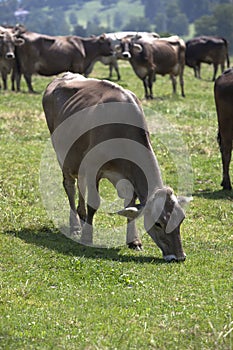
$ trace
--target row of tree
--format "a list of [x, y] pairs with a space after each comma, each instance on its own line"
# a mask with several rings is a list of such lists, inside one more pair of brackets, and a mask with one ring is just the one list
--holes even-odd
[[119, 0], [99, 0], [102, 6], [102, 10], [111, 8], [113, 12], [113, 20], [110, 27], [110, 25], [104, 27], [100, 20], [100, 13], [94, 13], [91, 21], [88, 21], [85, 26], [78, 23], [77, 13], [70, 11], [74, 6], [81, 9], [89, 0], [79, 0], [77, 5], [77, 0], [0, 0], [0, 24], [14, 24], [17, 22], [23, 22], [29, 30], [40, 32], [52, 35], [61, 35], [74, 34], [82, 36], [87, 36], [104, 32], [124, 30], [147, 31], [155, 31], [159, 33], [175, 33], [182, 36], [189, 36], [190, 23], [194, 23], [195, 33], [197, 35], [205, 34], [208, 35], [212, 34], [226, 37], [230, 43], [230, 47], [233, 47], [233, 0], [197, 0], [193, 1], [181, 0], [129, 0], [132, 3], [140, 1], [144, 9], [144, 13], [139, 16], [128, 15], [128, 22], [123, 22], [121, 16], [113, 10]]

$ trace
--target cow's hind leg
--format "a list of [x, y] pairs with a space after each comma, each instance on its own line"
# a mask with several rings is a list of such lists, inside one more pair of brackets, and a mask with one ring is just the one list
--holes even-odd
[[218, 69], [218, 64], [212, 64], [214, 65], [214, 69], [212, 81], [215, 81]]
[[223, 178], [221, 184], [222, 188], [226, 190], [230, 190], [232, 189], [230, 177], [229, 172], [229, 168], [231, 159], [232, 147], [232, 139], [223, 139], [219, 132], [218, 136], [218, 140], [220, 148], [222, 159], [222, 164]]
[[75, 200], [76, 189], [75, 188], [75, 179], [74, 179], [68, 175], [64, 174], [63, 175], [63, 185], [65, 190], [68, 197], [70, 208], [70, 233], [71, 235], [75, 235], [80, 234], [81, 230], [81, 225], [80, 220], [77, 213], [76, 209]]
[[172, 74], [171, 73], [170, 78], [172, 82], [173, 95], [174, 94], [176, 94], [176, 84], [177, 86], [176, 77]]
[[85, 196], [86, 192], [86, 179], [83, 177], [79, 177], [78, 180], [78, 199], [79, 197], [77, 210], [80, 220], [81, 218], [81, 224], [85, 224], [84, 223], [86, 220], [86, 215], [87, 217], [86, 210]]
[[184, 88], [184, 78], [183, 80], [184, 69], [182, 66], [180, 72], [179, 76], [179, 80], [181, 89], [181, 93], [182, 97], [185, 97]]
[[100, 197], [98, 192], [99, 184], [97, 181], [96, 187], [97, 188], [95, 188], [89, 184], [87, 187], [88, 189], [87, 210], [87, 214], [86, 221], [83, 227], [82, 232], [81, 238], [81, 242], [86, 245], [92, 245], [93, 243], [93, 219], [95, 214], [99, 207], [100, 203]]

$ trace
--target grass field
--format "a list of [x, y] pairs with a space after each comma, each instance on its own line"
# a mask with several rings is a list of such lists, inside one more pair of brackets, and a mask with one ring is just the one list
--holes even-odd
[[[214, 349], [227, 350], [233, 349], [233, 335], [232, 298], [233, 294], [232, 273], [233, 219], [233, 191], [221, 191], [221, 160], [216, 140], [217, 124], [213, 95], [212, 68], [203, 64], [203, 80], [196, 80], [188, 67], [185, 71], [185, 82], [186, 98], [181, 98], [179, 87], [177, 97], [171, 94], [171, 83], [167, 77], [158, 77], [154, 90], [155, 99], [151, 101], [142, 100], [143, 107], [148, 110], [147, 117], [151, 130], [152, 143], [160, 165], [165, 183], [179, 192], [179, 180], [183, 175], [166, 141], [156, 133], [156, 116], [161, 117], [171, 129], [170, 137], [173, 141], [175, 130], [186, 149], [192, 169], [193, 182], [189, 183], [187, 191], [192, 190], [193, 200], [187, 210], [187, 216], [182, 226], [182, 239], [187, 258], [184, 263], [167, 264], [163, 262], [160, 251], [140, 226], [140, 231], [145, 251], [137, 252], [129, 250], [124, 245], [107, 249], [85, 247], [64, 237], [48, 216], [43, 204], [39, 185], [40, 163], [49, 136], [41, 105], [42, 93], [50, 78], [34, 77], [33, 82], [37, 95], [28, 94], [24, 84], [22, 93], [0, 92], [0, 148], [1, 152], [0, 163], [0, 216], [1, 220], [0, 237], [0, 350], [52, 349], [79, 350], [113, 349], [196, 350]], [[142, 82], [136, 77], [127, 63], [120, 62], [122, 80], [120, 84], [136, 93], [139, 98], [143, 97]], [[96, 217], [96, 225], [104, 230], [113, 229], [117, 219], [101, 212]], [[106, 78], [108, 74], [106, 67], [96, 64], [92, 77]], [[103, 197], [108, 197], [113, 191], [104, 181], [101, 189]], [[233, 179], [233, 168], [231, 164], [231, 173]]]

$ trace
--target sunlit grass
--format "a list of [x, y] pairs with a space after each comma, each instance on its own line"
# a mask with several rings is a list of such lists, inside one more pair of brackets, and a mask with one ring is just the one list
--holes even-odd
[[[171, 126], [171, 138], [176, 129], [188, 150], [193, 172], [193, 200], [187, 210], [187, 216], [182, 226], [182, 238], [187, 260], [182, 264], [167, 264], [162, 261], [160, 252], [140, 225], [140, 232], [145, 250], [139, 253], [128, 250], [124, 245], [107, 249], [90, 248], [79, 245], [62, 235], [48, 216], [42, 202], [39, 184], [39, 173], [41, 158], [49, 136], [41, 105], [42, 92], [51, 78], [33, 77], [33, 83], [37, 94], [28, 94], [24, 84], [22, 93], [1, 92], [0, 145], [1, 154], [0, 161], [0, 215], [1, 221], [0, 250], [0, 349], [8, 350], [17, 349], [153, 349], [231, 349], [233, 345], [232, 332], [232, 253], [233, 231], [232, 224], [233, 192], [221, 190], [221, 160], [216, 140], [217, 124], [213, 95], [212, 67], [203, 65], [203, 80], [194, 80], [192, 71], [186, 67], [185, 76], [186, 99], [181, 97], [179, 87], [177, 96], [172, 96], [171, 81], [166, 77], [158, 77], [154, 87], [155, 100], [143, 101], [143, 85], [126, 62], [120, 62], [122, 80], [120, 84], [135, 93], [142, 101], [143, 108], [154, 111], [154, 115], [161, 115]], [[172, 155], [166, 145], [153, 128], [151, 140], [160, 165], [165, 182], [177, 191], [177, 173]], [[100, 210], [95, 220], [98, 230], [111, 230], [122, 225], [121, 219]], [[110, 204], [115, 195], [113, 188], [104, 180], [101, 185], [101, 194]], [[108, 69], [98, 63], [91, 76], [104, 78], [108, 76]], [[148, 124], [154, 126], [152, 112], [148, 117]]]

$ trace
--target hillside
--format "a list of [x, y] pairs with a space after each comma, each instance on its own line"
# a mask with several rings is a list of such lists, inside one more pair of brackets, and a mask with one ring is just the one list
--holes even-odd
[[77, 18], [78, 23], [86, 28], [88, 21], [93, 22], [97, 22], [101, 26], [114, 28], [117, 21], [123, 26], [128, 23], [130, 16], [138, 17], [142, 17], [144, 14], [144, 6], [142, 5], [140, 0], [132, 1], [127, 2], [123, 0], [119, 0], [116, 4], [113, 4], [109, 6], [105, 6], [101, 4], [101, 0], [96, 0], [84, 3], [83, 6], [75, 5], [71, 6], [69, 10], [66, 11], [67, 20], [69, 20], [71, 14], [75, 14]]

